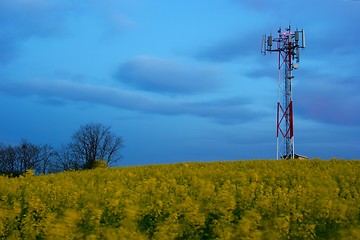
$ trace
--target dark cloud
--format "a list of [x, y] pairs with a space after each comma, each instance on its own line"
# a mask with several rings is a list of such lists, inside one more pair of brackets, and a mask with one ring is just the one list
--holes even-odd
[[360, 90], [360, 84], [357, 83], [350, 78], [336, 78], [329, 76], [315, 76], [310, 80], [302, 83], [297, 92], [295, 101], [297, 110], [302, 117], [330, 124], [351, 125], [359, 125], [360, 119], [360, 97], [358, 93]]
[[77, 21], [77, 16], [82, 16], [85, 12], [98, 11], [96, 14], [100, 15], [99, 22], [104, 25], [104, 32], [113, 34], [117, 34], [125, 29], [131, 28], [136, 24], [125, 16], [122, 15], [119, 8], [123, 4], [113, 1], [89, 1], [85, 4], [74, 1], [58, 1], [36, 0], [27, 1], [21, 0], [15, 0], [7, 1], [0, 1], [0, 63], [7, 63], [18, 54], [20, 43], [32, 38], [41, 38], [52, 37], [66, 34], [68, 30], [65, 26], [66, 20]]
[[253, 17], [259, 16], [258, 21], [254, 20], [253, 24], [250, 31], [245, 18], [243, 23], [239, 23], [239, 29], [234, 30], [239, 33], [228, 38], [222, 39], [198, 51], [195, 57], [199, 59], [210, 61], [227, 62], [246, 56], [255, 54], [259, 52], [261, 39], [263, 33], [276, 35], [279, 27], [285, 28], [289, 25], [294, 29], [298, 28], [306, 30], [307, 49], [312, 49], [305, 54], [314, 57], [323, 57], [331, 58], [332, 54], [340, 56], [352, 54], [359, 54], [358, 41], [356, 29], [358, 29], [360, 18], [358, 5], [350, 1], [336, 0], [332, 1], [320, 0], [314, 4], [314, 1], [306, 0], [295, 6], [293, 2], [277, 0], [272, 1], [262, 0], [230, 0], [243, 10], [245, 7]]
[[244, 45], [241, 37], [237, 36], [231, 39], [226, 39], [217, 43], [211, 46], [200, 49], [196, 54], [195, 57], [200, 60], [210, 61], [217, 62], [226, 62], [234, 60], [243, 55], [249, 52], [249, 49]]
[[275, 80], [273, 81], [278, 81], [278, 76], [277, 59], [270, 57], [266, 57], [268, 58], [259, 59], [259, 61], [263, 62], [263, 64], [246, 71], [245, 76], [251, 79], [270, 78]]
[[135, 111], [152, 114], [169, 115], [191, 115], [211, 119], [221, 124], [239, 124], [263, 117], [264, 115], [253, 109], [249, 106], [249, 100], [242, 98], [233, 98], [205, 101], [175, 100], [171, 98], [161, 97], [147, 96], [141, 93], [125, 91], [120, 89], [83, 84], [65, 81], [52, 81], [35, 80], [23, 82], [14, 82], [4, 81], [0, 82], [0, 91], [4, 94], [20, 96], [24, 97], [29, 96], [38, 96], [42, 102], [56, 106], [61, 105], [69, 101], [82, 102], [110, 106], [115, 108]]
[[261, 113], [251, 108], [247, 99], [241, 98], [230, 98], [228, 99], [222, 99], [214, 100], [206, 102], [185, 102], [182, 106], [187, 114], [191, 114], [196, 115], [207, 118], [211, 118], [220, 124], [229, 125], [237, 124], [247, 122], [261, 118], [267, 114]]
[[140, 89], [153, 92], [160, 92], [180, 94], [189, 94], [206, 91], [210, 91], [216, 89], [221, 86], [224, 82], [220, 77], [220, 73], [218, 69], [210, 66], [186, 65], [175, 61], [148, 56], [139, 56], [141, 57], [136, 57], [128, 61], [121, 65], [114, 77], [118, 80], [130, 86]]
[[63, 17], [59, 10], [59, 6], [54, 2], [38, 0], [34, 1], [23, 1], [16, 0], [12, 1], [0, 1], [0, 42], [1, 46], [0, 62], [5, 63], [9, 62], [17, 53], [19, 44], [22, 41], [34, 37], [48, 37], [60, 32], [62, 28], [61, 21]]
[[276, 76], [274, 71], [271, 71], [270, 67], [266, 68], [268, 69], [262, 68], [257, 68], [250, 71], [246, 73], [246, 76], [253, 79], [258, 79], [260, 78], [272, 76], [274, 79]]
[[[359, 125], [360, 119], [360, 103], [360, 98], [359, 94], [360, 88], [360, 78], [355, 67], [358, 60], [336, 55], [329, 57], [324, 54], [316, 56], [316, 53], [309, 53], [310, 49], [306, 49], [298, 70], [292, 71], [295, 77], [293, 80], [293, 96], [296, 115], [303, 118], [334, 125]], [[277, 71], [275, 65], [267, 63], [251, 70], [247, 72], [246, 76], [252, 79], [267, 78], [273, 79], [277, 82]], [[277, 59], [270, 59], [275, 62]], [[311, 64], [308, 64], [309, 60]]]
[[196, 59], [204, 61], [215, 62], [230, 62], [238, 59], [242, 57], [251, 56], [257, 53], [261, 54], [260, 53], [260, 48], [262, 35], [261, 31], [257, 32], [250, 30], [251, 31], [242, 32], [220, 40], [213, 44], [198, 48], [193, 55]]

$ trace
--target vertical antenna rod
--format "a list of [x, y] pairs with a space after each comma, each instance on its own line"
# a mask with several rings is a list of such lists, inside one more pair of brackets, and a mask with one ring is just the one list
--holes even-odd
[[278, 94], [277, 109], [276, 132], [277, 143], [276, 158], [290, 159], [295, 157], [294, 148], [294, 134], [292, 90], [292, 80], [294, 77], [291, 70], [298, 68], [298, 64], [300, 60], [300, 48], [305, 48], [305, 35], [304, 30], [297, 30], [293, 33], [289, 25], [284, 32], [279, 28], [278, 33], [278, 37], [274, 38], [270, 35], [267, 38], [265, 34], [262, 41], [261, 52], [264, 56], [268, 52], [278, 52]]

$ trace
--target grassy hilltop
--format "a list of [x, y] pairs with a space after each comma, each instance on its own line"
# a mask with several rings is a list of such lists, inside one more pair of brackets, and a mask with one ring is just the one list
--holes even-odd
[[15, 178], [0, 177], [0, 239], [360, 239], [360, 161], [333, 160], [329, 161], [311, 160], [291, 160], [267, 161], [242, 161], [203, 163], [191, 163], [137, 167], [102, 169], [38, 176], [34, 176], [30, 173], [23, 177]]

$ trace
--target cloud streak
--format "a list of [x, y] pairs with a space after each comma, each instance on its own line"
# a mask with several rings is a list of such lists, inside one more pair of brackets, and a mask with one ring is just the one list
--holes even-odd
[[260, 47], [262, 32], [256, 28], [243, 32], [238, 31], [237, 35], [233, 35], [222, 38], [212, 44], [205, 45], [198, 48], [193, 55], [195, 59], [203, 61], [221, 63], [231, 62], [239, 59], [248, 57], [260, 52]]
[[120, 66], [114, 77], [117, 80], [135, 88], [152, 92], [156, 92], [176, 94], [192, 94], [200, 92], [212, 91], [224, 84], [224, 80], [220, 76], [220, 72], [217, 68], [210, 66], [189, 66], [176, 61], [150, 56], [138, 56], [129, 60]]
[[226, 39], [218, 42], [211, 46], [206, 47], [202, 48], [195, 54], [195, 58], [202, 60], [214, 62], [225, 62], [232, 61], [236, 59], [249, 53], [249, 49], [244, 43], [244, 39], [241, 37], [236, 36], [236, 37]]
[[243, 123], [264, 117], [264, 114], [251, 109], [247, 99], [239, 98], [231, 98], [208, 101], [189, 101], [175, 100], [170, 98], [147, 96], [141, 93], [127, 91], [115, 88], [84, 84], [66, 81], [55, 81], [33, 80], [34, 81], [18, 82], [1, 81], [0, 88], [3, 94], [19, 96], [38, 96], [42, 101], [55, 106], [62, 106], [60, 103], [68, 101], [81, 102], [106, 105], [119, 109], [131, 110], [149, 114], [172, 115], [187, 115], [207, 118], [221, 124], [239, 124]]

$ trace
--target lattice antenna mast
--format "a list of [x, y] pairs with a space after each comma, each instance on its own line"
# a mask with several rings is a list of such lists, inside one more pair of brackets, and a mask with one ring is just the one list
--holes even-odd
[[278, 37], [273, 38], [272, 35], [268, 36], [264, 35], [263, 38], [261, 52], [264, 56], [268, 52], [278, 52], [278, 98], [277, 107], [276, 130], [277, 146], [276, 155], [277, 159], [281, 158], [286, 159], [295, 158], [294, 147], [294, 125], [292, 93], [292, 80], [294, 77], [292, 73], [293, 69], [297, 69], [300, 58], [300, 49], [305, 47], [305, 34], [304, 30], [297, 30], [293, 33], [289, 25], [284, 33], [279, 27], [278, 33]]

